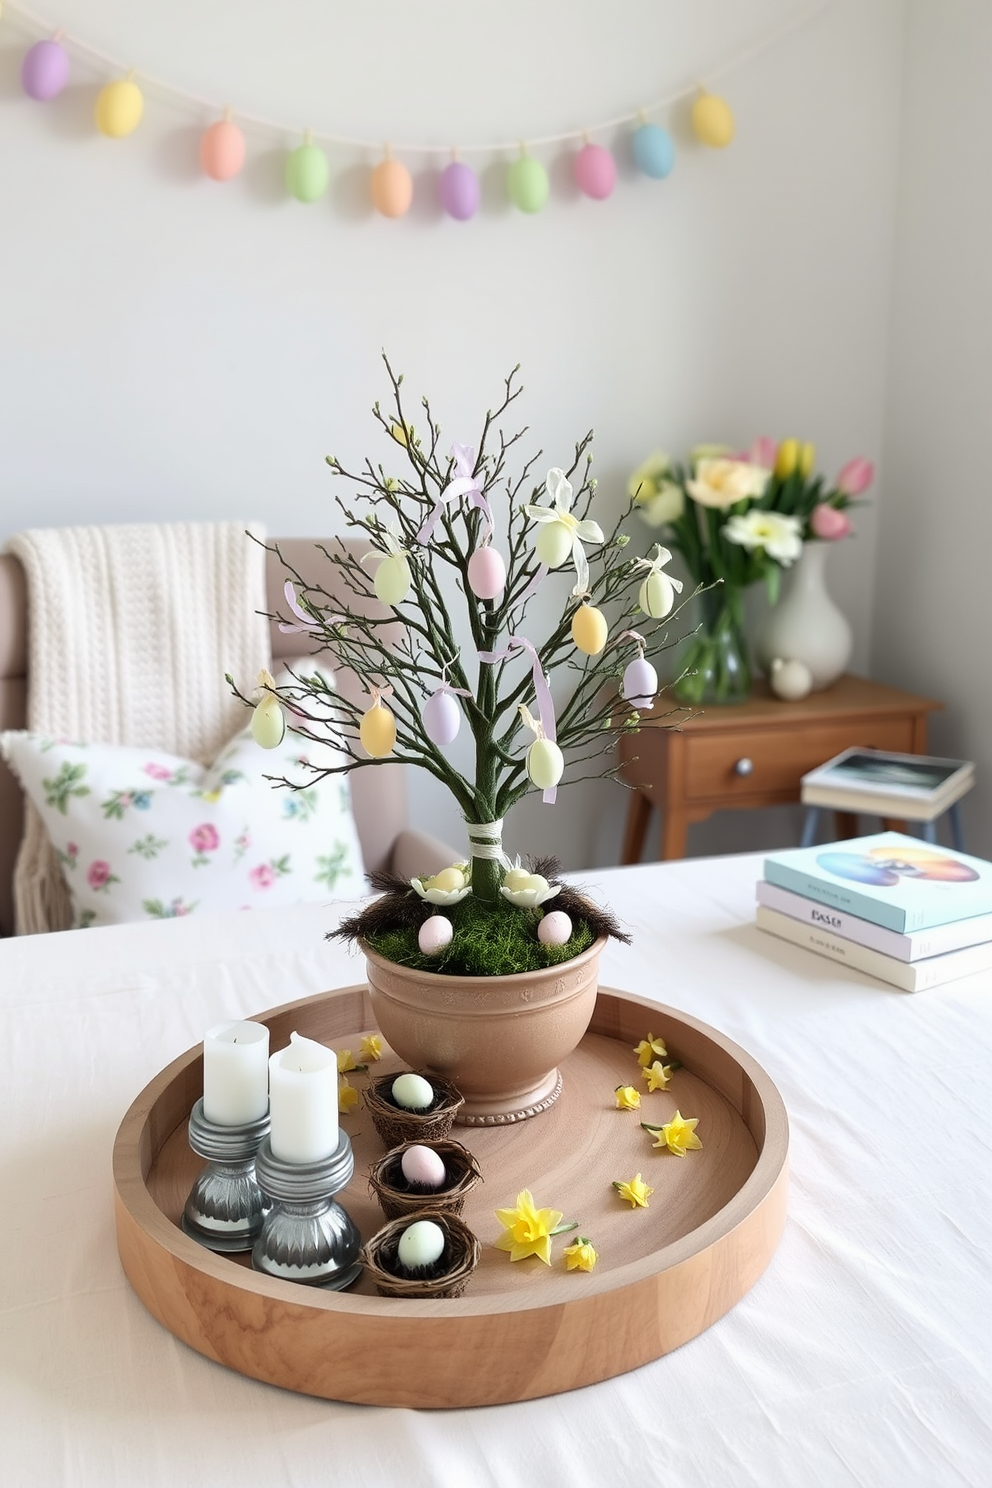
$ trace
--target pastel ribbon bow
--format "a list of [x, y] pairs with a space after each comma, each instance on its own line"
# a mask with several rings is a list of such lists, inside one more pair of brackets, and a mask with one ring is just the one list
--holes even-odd
[[450, 452], [450, 457], [454, 462], [455, 474], [437, 498], [434, 508], [418, 532], [416, 540], [423, 545], [429, 543], [448, 502], [464, 496], [469, 496], [469, 505], [481, 511], [488, 525], [490, 536], [494, 530], [494, 522], [491, 508], [474, 471], [476, 459], [475, 448], [453, 443]]
[[[533, 682], [540, 723], [541, 736], [556, 743], [556, 723], [553, 699], [539, 656], [534, 646], [524, 637], [513, 635], [508, 640], [506, 648], [500, 652], [478, 652], [480, 662], [494, 664], [509, 659], [514, 651], [526, 651], [532, 659]], [[556, 787], [552, 786], [544, 791], [542, 798], [545, 803], [552, 804], [556, 801]]]
[[342, 623], [348, 618], [343, 615], [335, 615], [327, 617], [315, 617], [304, 610], [298, 602], [293, 584], [287, 580], [284, 587], [284, 595], [290, 611], [303, 623], [299, 624], [280, 622], [278, 627], [281, 633], [308, 632], [318, 628], [323, 624], [333, 625]]

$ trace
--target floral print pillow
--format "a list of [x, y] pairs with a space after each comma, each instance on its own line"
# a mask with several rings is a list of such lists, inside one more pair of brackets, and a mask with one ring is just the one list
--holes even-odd
[[[77, 927], [269, 905], [359, 898], [366, 892], [360, 846], [351, 811], [347, 776], [333, 775], [315, 783], [308, 765], [324, 768], [342, 764], [343, 756], [330, 745], [316, 745], [288, 731], [278, 750], [261, 750], [246, 726], [208, 767], [156, 750], [69, 742], [19, 730], [0, 734], [0, 749], [40, 814], [58, 857], [71, 893]], [[291, 779], [298, 790], [279, 786], [265, 776]]]

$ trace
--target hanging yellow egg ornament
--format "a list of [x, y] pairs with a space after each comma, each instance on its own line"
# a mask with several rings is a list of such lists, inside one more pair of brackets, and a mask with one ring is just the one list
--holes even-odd
[[704, 92], [693, 104], [691, 118], [694, 131], [702, 143], [713, 148], [724, 148], [730, 144], [735, 135], [735, 123], [733, 114], [729, 106], [723, 98]]
[[143, 115], [143, 96], [138, 86], [129, 78], [110, 81], [100, 90], [96, 102], [94, 116], [97, 127], [102, 134], [111, 138], [122, 138], [131, 134], [137, 127]]
[[253, 738], [260, 747], [267, 749], [274, 749], [279, 747], [283, 741], [286, 731], [285, 717], [278, 699], [273, 694], [266, 694], [253, 710], [250, 727]]
[[385, 556], [378, 566], [374, 578], [374, 589], [377, 597], [383, 604], [394, 607], [402, 603], [408, 595], [411, 581], [408, 558], [402, 552]]
[[544, 790], [552, 788], [558, 784], [564, 772], [564, 758], [561, 750], [556, 743], [543, 737], [538, 737], [527, 751], [526, 762], [527, 773], [532, 783], [539, 789]]
[[393, 752], [396, 740], [396, 724], [394, 716], [377, 695], [372, 707], [363, 715], [360, 725], [360, 742], [371, 758], [385, 758]]
[[584, 601], [575, 612], [572, 619], [571, 628], [572, 639], [576, 647], [585, 654], [592, 656], [599, 655], [604, 649], [608, 636], [608, 624], [601, 610]]

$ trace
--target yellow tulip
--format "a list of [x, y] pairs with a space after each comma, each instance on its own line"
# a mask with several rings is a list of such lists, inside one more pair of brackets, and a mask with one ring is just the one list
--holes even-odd
[[798, 468], [801, 476], [807, 480], [812, 472], [815, 460], [815, 446], [810, 443], [803, 443], [800, 449], [798, 457]]
[[777, 477], [784, 480], [788, 478], [796, 468], [799, 458], [799, 442], [792, 438], [781, 441], [777, 451], [774, 470]]

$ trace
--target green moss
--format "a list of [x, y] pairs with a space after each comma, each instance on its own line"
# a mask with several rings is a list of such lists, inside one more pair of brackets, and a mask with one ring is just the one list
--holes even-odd
[[498, 906], [487, 906], [471, 895], [454, 906], [438, 908], [435, 912], [442, 914], [451, 921], [454, 931], [452, 942], [440, 955], [426, 956], [419, 950], [417, 926], [385, 930], [368, 935], [369, 944], [385, 959], [407, 966], [448, 975], [497, 976], [544, 968], [570, 960], [588, 948], [595, 938], [589, 925], [573, 917], [573, 933], [566, 946], [543, 946], [536, 936], [541, 912], [516, 907], [503, 899]]

